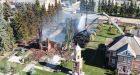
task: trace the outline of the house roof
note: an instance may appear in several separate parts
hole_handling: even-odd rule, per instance
[[[130,45],[128,43],[126,44],[117,50],[117,55],[123,55],[132,56],[136,57],[136,54]]]
[[[140,37],[140,29],[136,29],[138,30],[131,30],[130,33],[135,35],[136,36]]]
[[[140,38],[136,36],[123,36],[123,37],[114,43],[109,49],[109,51],[121,51],[119,52],[126,50],[130,51],[133,55],[135,54],[136,55],[140,55]]]

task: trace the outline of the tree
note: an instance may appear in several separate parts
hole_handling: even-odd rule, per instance
[[[87,4],[85,0],[81,0],[80,7],[81,12],[82,11],[86,11],[86,4]]]
[[[87,5],[87,10],[90,11],[94,11],[95,4],[94,0],[89,0],[88,4]]]
[[[99,0],[98,7],[98,12],[102,12],[101,7],[101,0]]]
[[[123,17],[126,16],[126,12],[125,14],[126,8],[126,3],[125,1],[123,4],[122,3],[119,11],[120,15],[121,16]]]
[[[34,8],[34,11],[37,16],[41,15],[40,14],[41,7],[40,6],[39,0],[36,0],[33,8]]]
[[[112,12],[110,11],[112,10],[111,7],[112,9],[111,2],[112,1],[108,0],[107,8],[107,12],[110,16]]]
[[[136,10],[136,17],[140,17],[140,10],[139,5]]]
[[[95,3],[94,0],[92,0],[91,3],[92,7],[91,5],[91,11],[94,11],[95,7]]]
[[[37,13],[32,10],[32,4],[31,6],[30,4],[26,6],[27,10],[25,11],[26,13],[26,14],[22,16],[25,16],[25,20],[26,24],[24,25],[25,27],[24,28],[28,30],[24,32],[27,32],[25,33],[28,37],[32,38],[32,37],[37,35],[38,30],[37,30],[39,26],[40,16],[35,14]],[[38,20],[39,20],[39,21],[38,22]]]
[[[130,15],[132,17],[135,11],[134,6],[134,4],[132,0],[131,0],[130,5],[128,9],[129,11],[128,15]]]
[[[60,3],[56,3],[56,5],[54,6],[49,4],[48,11],[46,11],[45,5],[40,6],[39,2],[40,1],[36,0],[35,4],[24,4],[20,7],[22,8],[19,8],[15,14],[13,19],[12,20],[10,24],[10,26],[13,31],[13,35],[16,41],[17,40],[24,40],[25,42],[29,41],[35,37],[38,36],[39,30],[41,26],[42,28],[42,25],[47,23],[50,22],[54,21],[54,19],[53,18],[57,15],[55,14],[59,14],[62,8],[61,9],[61,5]]]
[[[45,18],[46,20],[48,16],[45,6],[45,4],[43,4],[41,8],[41,13],[40,11],[41,15],[40,14],[41,17],[41,21],[44,21]]]
[[[12,14],[10,6],[8,2],[6,1],[3,5],[3,12],[4,18],[7,22],[8,20],[8,16],[9,18]]]
[[[137,3],[135,1],[134,6],[134,11],[133,9],[135,15],[136,13],[137,7]]]
[[[107,0],[103,0],[104,2],[104,4],[103,9],[104,7],[104,12],[108,13],[107,2]]]
[[[13,35],[16,41],[17,40],[22,39],[22,35],[20,31],[19,30],[20,26],[16,25],[18,24],[15,20],[14,18],[13,21],[12,19],[10,25],[13,30]]]
[[[102,0],[101,5],[101,11],[104,12],[105,12],[105,6],[104,8],[105,4],[105,0]]]
[[[36,18],[35,18],[38,23],[38,28],[41,23],[41,18],[40,20],[41,16],[41,9],[40,5],[39,0],[36,0],[35,5],[34,3],[33,8],[35,15]]]
[[[5,20],[3,16],[4,16],[3,13],[3,9],[1,5],[0,6],[0,50],[2,54],[6,51],[9,51],[13,50],[13,46],[14,40],[12,34],[13,33],[11,27],[10,26]]]
[[[115,13],[114,9],[118,10],[118,7],[115,8],[115,5],[113,1],[111,3],[111,10],[110,11],[111,15],[114,15],[114,11]],[[117,3],[116,7],[118,5]],[[117,12],[117,11],[116,10],[116,12]]]
[[[114,11],[114,15],[117,16],[118,15],[118,11],[119,7],[118,8],[118,3],[116,1],[113,11]]]
[[[124,13],[124,17],[128,17],[128,16],[130,12],[129,11],[130,3],[129,2],[125,2],[124,7],[123,5]]]
[[[59,1],[55,0],[55,9],[59,8],[58,7],[58,2]]]

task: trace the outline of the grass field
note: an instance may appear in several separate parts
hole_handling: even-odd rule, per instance
[[[89,48],[98,48],[99,43],[100,44],[104,44],[107,37],[108,38],[113,38],[117,36],[121,35],[120,32],[117,31],[117,28],[116,30],[116,34],[110,34],[113,33],[108,31],[110,26],[111,25],[103,24],[105,25],[100,27],[102,28],[99,30],[97,30],[96,35],[94,38],[94,40],[89,42],[87,46]],[[122,29],[124,28],[122,27],[121,27]]]
[[[5,73],[11,70],[9,69],[12,67],[13,67],[15,71],[19,73],[21,75],[27,75],[22,71],[24,67],[24,65],[13,63],[6,60],[8,59],[4,59],[0,61],[0,72],[4,73],[5,71]]]
[[[66,75],[66,74],[59,72],[55,72],[51,73],[53,72],[48,72],[37,69],[35,69],[35,74],[32,75]]]

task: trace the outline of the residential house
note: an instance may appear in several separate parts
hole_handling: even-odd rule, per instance
[[[140,38],[131,34],[127,35],[124,35],[117,38],[112,41],[114,42],[112,42],[108,45],[107,56],[108,60],[108,64],[109,66],[117,69],[117,71],[118,75],[129,75],[133,72],[132,71],[140,72]]]

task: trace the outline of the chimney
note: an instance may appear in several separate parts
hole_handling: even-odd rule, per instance
[[[52,47],[51,41],[48,39],[48,51],[50,51]]]

